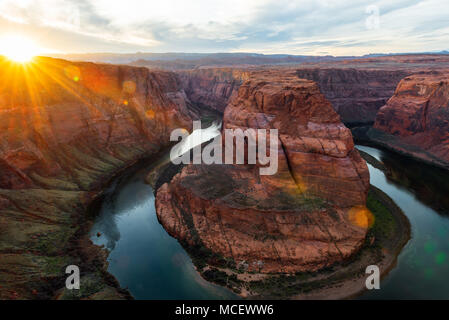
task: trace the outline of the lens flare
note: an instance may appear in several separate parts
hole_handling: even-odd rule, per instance
[[[374,217],[370,210],[363,206],[358,206],[351,208],[348,213],[348,218],[350,222],[351,223],[356,226],[363,228],[369,228],[373,226],[374,222]]]

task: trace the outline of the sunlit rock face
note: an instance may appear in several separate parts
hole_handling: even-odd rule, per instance
[[[168,232],[188,247],[202,247],[216,255],[223,257],[246,270],[267,273],[286,273],[317,270],[348,258],[360,249],[364,241],[370,217],[364,206],[369,185],[369,173],[365,163],[354,148],[351,133],[342,123],[330,104],[320,92],[315,82],[298,79],[294,72],[261,71],[252,72],[225,109],[222,129],[278,129],[278,171],[273,175],[260,175],[260,164],[188,165],[168,183],[158,189],[156,203],[158,217]],[[217,259],[209,259],[208,264],[217,264]]]
[[[101,169],[96,172],[98,167],[109,166],[132,159],[127,153],[140,153],[157,151],[163,145],[169,143],[169,135],[174,128],[191,127],[191,118],[185,96],[174,74],[167,72],[151,72],[144,68],[139,68],[88,63],[71,63],[61,60],[40,58],[28,65],[24,66],[3,62],[1,68],[0,117],[0,164],[11,169],[0,172],[0,186],[14,188],[42,186],[38,177],[55,177],[75,184],[77,189],[88,189],[89,184],[76,169],[82,170],[85,165],[91,168],[93,177],[101,173]],[[92,157],[102,165],[96,166],[89,162]]]
[[[336,111],[341,117],[343,122],[347,124],[354,124],[373,123],[378,111],[393,94],[396,87],[400,80],[410,73],[405,70],[379,70],[356,68],[305,68],[296,70],[299,78],[309,79],[317,82],[321,91],[332,104]]]
[[[397,139],[383,140],[381,141],[394,148],[435,163],[449,168],[449,73],[421,73],[404,78],[399,84],[394,95],[378,113],[374,128],[392,135]]]
[[[223,112],[230,99],[237,93],[239,87],[248,76],[248,72],[244,70],[227,68],[206,68],[202,69],[177,72],[183,87],[188,97],[191,101],[200,105],[207,106],[220,112]]]
[[[69,62],[50,58],[37,58],[29,64],[16,64],[0,58],[0,299],[31,298],[52,298],[56,290],[64,286],[65,266],[72,264],[78,265],[83,271],[83,276],[97,280],[85,297],[108,298],[122,297],[109,282],[102,282],[99,270],[106,267],[104,253],[84,238],[86,223],[86,206],[99,186],[112,176],[117,170],[126,167],[140,158],[154,154],[169,144],[169,137],[172,130],[181,127],[189,130],[196,115],[189,110],[189,103],[175,74],[168,72],[151,72],[145,68]]]

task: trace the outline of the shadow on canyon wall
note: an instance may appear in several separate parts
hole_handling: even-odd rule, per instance
[[[386,175],[388,179],[412,191],[416,197],[418,199],[434,209],[439,213],[445,216],[449,217],[449,188],[449,173],[445,170],[429,166],[421,162],[389,152],[387,153],[382,153],[381,160],[386,168]]]

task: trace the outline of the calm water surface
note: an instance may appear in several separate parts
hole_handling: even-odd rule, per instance
[[[96,244],[105,246],[110,250],[108,271],[118,279],[122,287],[127,287],[136,299],[223,299],[238,298],[233,293],[226,289],[207,282],[198,275],[190,259],[177,240],[169,236],[157,220],[155,211],[153,189],[143,181],[150,169],[146,168],[129,172],[115,180],[106,192],[101,208],[91,232],[91,238]],[[405,213],[409,219],[412,227],[412,238],[399,256],[397,265],[381,283],[381,290],[367,291],[360,299],[449,299],[449,176],[446,172],[432,168],[378,149],[364,146],[356,146],[383,162],[387,169],[387,174],[369,165],[371,183],[389,195]],[[208,139],[218,132],[219,125],[206,129],[205,134]],[[96,236],[97,232],[101,233],[100,237]]]
[[[116,277],[122,287],[127,288],[136,299],[223,299],[238,298],[230,290],[210,283],[201,278],[196,271],[189,257],[177,240],[168,235],[157,219],[155,209],[153,189],[144,180],[151,168],[147,168],[136,170],[118,178],[106,191],[101,208],[91,232],[91,239],[98,245],[103,245],[110,250],[108,271]],[[215,124],[203,131],[201,138],[196,131],[192,135],[193,139],[189,139],[186,143],[192,143],[191,147],[209,139],[219,133],[220,124]],[[97,237],[99,231],[101,236]]]
[[[412,238],[403,250],[399,256],[397,265],[381,283],[381,290],[370,291],[363,295],[361,299],[449,299],[449,218],[448,214],[449,182],[449,174],[443,171],[394,154],[386,151],[364,146],[356,146],[361,150],[366,152],[384,163],[387,169],[387,175],[368,164],[371,177],[371,183],[389,195],[404,212],[410,221],[412,229]]]

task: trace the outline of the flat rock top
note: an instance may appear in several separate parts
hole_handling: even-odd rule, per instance
[[[254,71],[249,74],[248,80],[253,83],[259,83],[265,86],[268,86],[279,89],[280,88],[287,88],[291,87],[300,88],[316,88],[316,83],[310,80],[298,78],[294,71],[294,70],[287,71],[277,70],[262,70],[260,71]]]
[[[262,178],[257,174],[259,168],[249,165],[245,166],[223,165],[192,165],[187,167],[182,171],[182,175],[179,180],[183,187],[189,189],[198,197],[207,200],[217,201],[223,205],[231,208],[240,209],[255,209],[261,211],[273,211],[308,212],[329,207],[323,200],[317,198],[309,197],[299,194],[295,183],[291,177],[287,174],[277,176],[277,185],[265,183],[259,180]]]
[[[407,101],[411,103],[422,103],[432,98],[438,96],[438,99],[433,102],[432,105],[437,105],[442,108],[449,100],[449,73],[440,73],[433,72],[429,73],[421,73],[412,75],[404,78],[399,84],[394,95],[387,104],[388,105],[396,101],[397,102],[406,103],[403,101]]]

